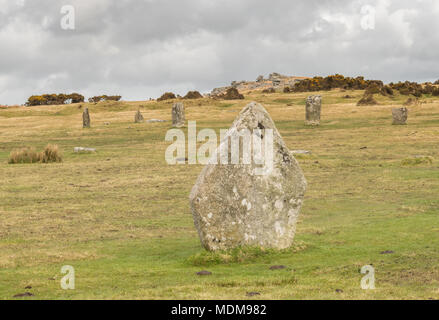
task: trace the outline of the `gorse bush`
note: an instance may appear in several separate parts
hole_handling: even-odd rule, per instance
[[[357,106],[363,106],[378,105],[378,102],[374,99],[373,94],[367,93],[367,91],[359,101],[358,100]]]
[[[167,93],[164,93],[161,97],[156,100],[159,101],[163,101],[172,99],[176,99],[176,97],[174,93],[170,92],[165,92]]]
[[[69,103],[79,103],[84,102],[84,96],[77,93],[70,94],[52,94],[34,95],[28,98],[28,100],[26,103],[27,106],[50,105],[57,105]]]
[[[120,101],[122,97],[122,96],[117,95],[113,96],[102,95],[100,96],[95,96],[88,99],[88,100],[91,104],[92,102],[96,103],[102,101]]]
[[[413,82],[405,81],[407,82],[390,83],[389,86],[393,89],[399,91],[400,94],[405,95],[413,95],[416,97],[421,97],[424,92],[424,87],[420,84]]]
[[[394,95],[394,89],[403,95],[412,95],[416,97],[420,97],[424,94],[435,94],[439,95],[439,90],[430,83],[425,83],[424,85],[413,82],[406,81],[406,82],[391,83],[385,86],[381,80],[364,80],[364,77],[360,77],[352,78],[337,74],[322,78],[324,77],[316,77],[309,79],[302,80],[296,83],[292,89],[293,92],[326,91],[337,88],[355,90],[366,90],[366,94],[377,94],[379,93],[385,96],[390,96]]]
[[[380,93],[384,96],[392,96],[394,95],[394,91],[393,90],[390,86],[386,85],[382,87]]]
[[[62,156],[57,145],[48,144],[42,152],[37,152],[34,147],[28,148],[30,147],[26,147],[19,149],[13,150],[10,154],[8,159],[8,163],[11,164],[37,163],[45,163],[58,162],[62,162]]]
[[[221,97],[222,99],[227,100],[237,100],[244,99],[244,97],[242,94],[241,95],[237,89],[232,87],[232,88],[227,89],[226,93]]]
[[[316,77],[309,79],[302,80],[296,83],[292,89],[293,92],[323,91],[327,91],[333,89],[339,88],[342,89],[363,90],[372,85],[373,84],[377,85],[379,88],[383,87],[383,82],[376,80],[364,80],[364,77],[359,77],[355,78],[345,77],[339,74],[323,77]]]
[[[201,92],[195,91],[190,91],[182,98],[185,99],[199,99],[204,97],[199,93]]]
[[[378,86],[380,85],[376,83],[371,83],[366,89],[365,94],[377,94],[381,92],[382,87]]]

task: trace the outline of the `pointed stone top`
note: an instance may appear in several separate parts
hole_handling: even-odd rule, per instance
[[[260,104],[256,102],[252,102],[247,105],[243,109],[235,120],[232,126],[239,130],[244,129],[254,130],[255,129],[275,129],[275,125],[272,119],[265,108]]]

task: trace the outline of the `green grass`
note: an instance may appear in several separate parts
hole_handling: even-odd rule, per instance
[[[243,101],[228,102],[205,99],[185,102],[187,120],[197,120],[197,129],[212,128],[218,131],[229,127],[240,110],[251,100],[261,101],[270,113],[289,148],[311,150],[312,154],[297,157],[308,181],[308,189],[297,228],[296,243],[291,249],[279,251],[256,248],[241,248],[224,252],[209,253],[202,249],[192,220],[188,195],[203,166],[167,166],[164,156],[168,143],[163,140],[171,122],[134,124],[134,113],[140,108],[146,120],[153,118],[170,120],[172,102],[132,102],[85,104],[91,111],[92,129],[82,130],[82,110],[77,106],[54,106],[0,110],[0,220],[0,299],[11,299],[16,294],[28,291],[36,296],[22,299],[248,299],[246,292],[260,292],[258,299],[439,299],[439,151],[436,147],[439,136],[439,103],[432,97],[423,97],[429,103],[410,107],[408,126],[391,126],[391,108],[402,104],[408,97],[378,97],[380,106],[356,107],[356,102],[363,93],[359,91],[314,93],[323,95],[322,126],[310,129],[304,125],[304,99],[311,93],[289,94],[278,93],[264,95],[255,91]],[[24,147],[44,148],[48,143],[57,144],[64,155],[62,163],[9,165],[6,161],[11,150]],[[376,269],[376,290],[367,291],[360,289],[361,267],[370,264]],[[66,291],[60,288],[61,268],[64,264],[74,266],[76,274],[76,290]],[[72,149],[79,146],[97,148],[95,154],[75,154]],[[200,277],[195,274],[203,269],[212,272],[211,276]],[[285,270],[270,270],[271,265],[285,265]],[[357,99],[342,99],[347,93]]]

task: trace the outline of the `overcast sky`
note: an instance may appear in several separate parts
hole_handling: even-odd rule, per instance
[[[349,76],[363,75],[367,78],[388,81],[408,80],[417,81],[431,81],[439,79],[439,0],[309,0],[303,1],[229,0],[0,0],[0,104],[22,104],[32,94],[80,92],[87,97],[103,94],[121,94],[124,100],[141,100],[157,97],[166,90],[181,94],[189,90],[209,91],[215,87],[227,85],[233,80],[254,80],[260,74],[267,75],[272,72],[301,76],[327,75],[337,73]],[[71,11],[60,11],[64,5],[71,5],[75,10],[74,30],[66,29],[66,25],[72,28]]]

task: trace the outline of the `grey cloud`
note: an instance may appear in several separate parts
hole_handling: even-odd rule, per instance
[[[126,99],[144,99],[157,96],[167,89],[181,94],[193,89],[208,91],[214,87],[228,84],[233,80],[255,79],[257,75],[275,71],[287,74],[311,76],[340,73],[351,76],[362,75],[368,78],[389,81],[407,80],[430,81],[439,78],[439,67],[435,62],[439,35],[434,31],[438,29],[439,4],[433,0],[408,1],[404,0],[336,0],[280,1],[244,0],[240,1],[186,0],[177,1],[165,0],[55,0],[24,1],[24,6],[20,7],[11,0],[0,0],[0,104],[23,103],[30,94],[78,91],[87,96],[99,94],[120,94]],[[76,30],[68,31],[60,29],[60,9],[66,2],[74,6],[76,11]],[[373,31],[360,29],[361,7],[367,4],[376,7],[376,27]]]

